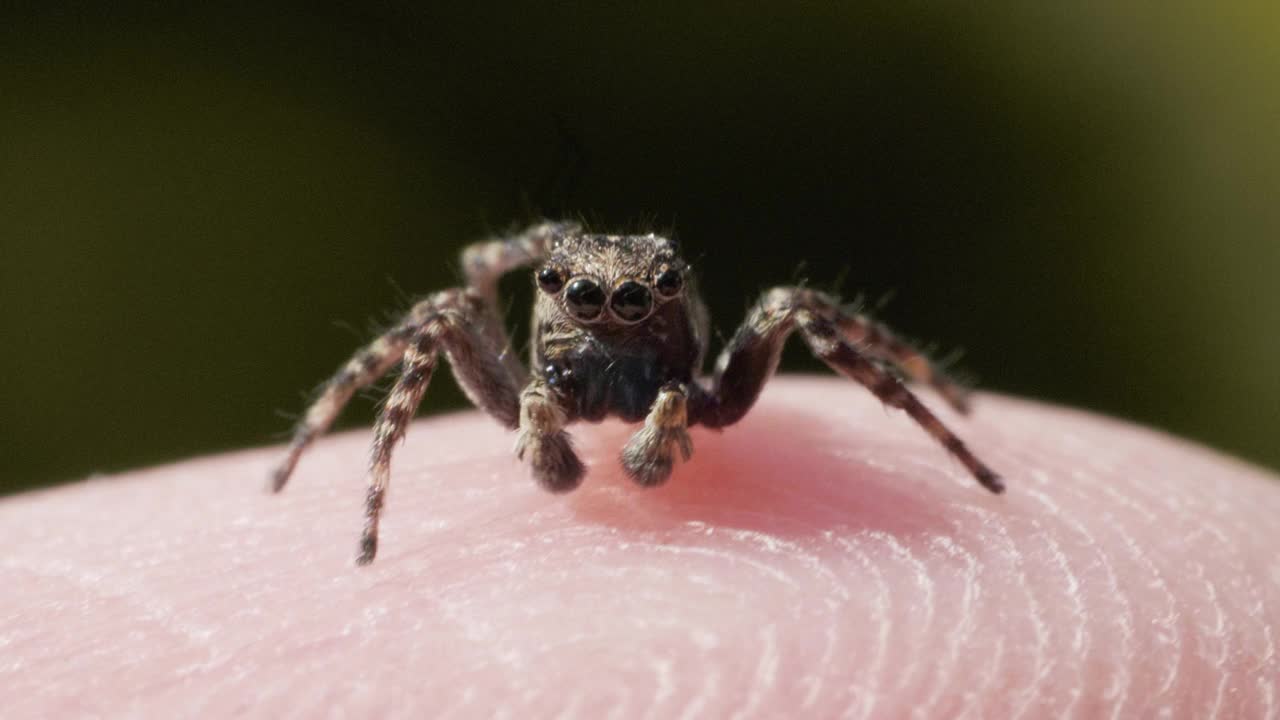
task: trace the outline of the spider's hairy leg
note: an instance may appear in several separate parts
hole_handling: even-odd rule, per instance
[[[519,233],[509,237],[475,243],[464,248],[461,254],[461,261],[467,284],[485,299],[491,307],[496,306],[497,281],[507,273],[535,262],[546,255],[556,237],[580,231],[579,224],[569,222],[543,222],[531,226]]]
[[[686,462],[691,456],[693,448],[691,439],[687,431],[688,422],[687,411],[688,390],[684,385],[672,383],[662,388],[647,416],[643,427],[630,438],[621,454],[623,468],[635,482],[646,487],[659,485],[667,480],[673,469],[677,449]]]
[[[355,393],[384,375],[401,359],[415,324],[410,317],[359,351],[336,373],[326,382],[318,398],[311,404],[302,420],[296,426],[286,455],[272,472],[270,486],[273,492],[282,491],[303,452],[321,435],[326,432]]]
[[[272,472],[270,486],[273,493],[282,490],[306,449],[329,428],[357,391],[373,383],[392,369],[401,359],[414,333],[433,315],[448,309],[467,315],[467,327],[484,336],[455,346],[451,352],[459,353],[454,365],[461,385],[472,402],[510,427],[514,427],[517,417],[515,389],[524,381],[525,369],[509,350],[505,332],[497,315],[489,311],[476,293],[455,289],[440,292],[416,304],[396,326],[356,353],[327,383],[296,428],[285,457]]]
[[[577,223],[548,221],[535,224],[512,236],[474,243],[463,249],[460,258],[468,289],[483,301],[486,317],[486,332],[500,351],[502,361],[510,373],[523,383],[526,379],[524,367],[510,346],[503,324],[502,310],[498,300],[498,282],[505,274],[539,261],[548,254],[555,238],[581,230]]]
[[[993,492],[1002,492],[1004,487],[998,476],[972,454],[960,439],[935,416],[895,377],[861,354],[840,335],[831,299],[808,289],[783,287],[768,291],[751,311],[718,360],[710,394],[698,396],[692,412],[693,420],[711,427],[727,426],[741,419],[756,401],[763,386],[776,369],[783,345],[798,324],[805,340],[815,354],[835,370],[863,384],[888,405],[902,409],[958,459],[982,485]]]
[[[845,311],[837,307],[834,320],[843,337],[865,354],[891,363],[913,381],[931,386],[958,412],[967,413],[970,409],[967,389],[952,380],[915,347],[897,337],[887,326],[859,313]]]
[[[738,422],[754,405],[764,385],[777,369],[783,347],[794,326],[792,297],[803,290],[788,288],[778,288],[765,293],[753,307],[717,359],[709,392],[695,393],[690,410],[690,424],[700,423],[712,428],[721,428]]]
[[[963,441],[948,428],[897,378],[861,354],[839,336],[838,330],[828,319],[803,311],[798,314],[802,336],[813,352],[833,369],[867,387],[885,404],[903,410],[963,464],[981,485],[994,493],[1001,493],[1006,488],[998,475],[972,454]]]
[[[365,518],[357,563],[363,565],[370,563],[376,555],[378,538],[378,525],[389,479],[391,455],[395,444],[402,439],[425,392],[436,364],[437,348],[429,330],[425,326],[405,353],[403,372],[385,403],[375,429],[375,437],[371,454],[365,509]]]
[[[357,563],[370,563],[376,555],[378,524],[390,475],[390,462],[394,447],[404,436],[429,384],[439,353],[443,351],[449,360],[459,384],[478,407],[510,429],[516,429],[520,414],[518,380],[509,373],[487,332],[486,318],[480,298],[470,291],[452,290],[439,293],[427,301],[421,322],[405,349],[402,373],[383,407],[376,426],[371,454],[365,510],[365,521]]]
[[[574,490],[581,482],[586,469],[572,448],[568,433],[563,429],[567,422],[567,415],[553,391],[542,383],[534,382],[524,390],[520,399],[519,433],[516,444],[516,456],[522,460],[528,455],[533,474],[540,485],[549,491],[559,493]]]

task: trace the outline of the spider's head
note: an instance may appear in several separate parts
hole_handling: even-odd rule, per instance
[[[676,242],[657,235],[616,236],[579,234],[564,236],[554,242],[547,259],[535,272],[535,281],[541,296],[538,306],[554,309],[576,324],[597,324],[617,326],[635,325],[648,319],[661,307],[673,301],[682,302],[685,295],[687,265],[678,257]]]

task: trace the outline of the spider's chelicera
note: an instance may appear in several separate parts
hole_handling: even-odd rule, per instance
[[[297,428],[287,454],[273,474],[272,490],[282,490],[303,451],[329,427],[352,395],[401,363],[402,373],[383,407],[375,429],[359,563],[366,564],[375,557],[379,516],[388,483],[392,450],[404,434],[424,394],[441,351],[448,357],[458,382],[475,405],[517,434],[516,455],[528,460],[537,482],[552,492],[568,492],[579,485],[585,472],[564,428],[578,420],[594,422],[612,416],[643,423],[622,449],[621,462],[629,476],[641,486],[658,486],[671,475],[677,455],[687,461],[693,450],[687,428],[699,424],[717,429],[735,423],[746,414],[777,367],[785,340],[797,330],[815,355],[838,372],[864,385],[887,405],[904,410],[992,492],[1002,492],[1003,484],[884,364],[891,365],[912,380],[932,385],[955,409],[967,411],[966,395],[920,354],[881,325],[842,306],[836,298],[804,287],[780,287],[765,292],[719,357],[707,382],[698,379],[707,348],[709,319],[690,272],[673,242],[658,235],[620,236],[589,234],[575,223],[541,223],[513,237],[470,245],[462,254],[466,287],[442,291],[415,305],[402,321],[360,351],[330,379]],[[511,352],[496,298],[498,279],[510,270],[536,265],[531,372]]]

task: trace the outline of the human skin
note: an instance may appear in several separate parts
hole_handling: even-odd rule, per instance
[[[631,428],[615,423],[574,428],[589,475],[577,492],[559,496],[540,491],[511,453],[512,435],[475,412],[419,420],[395,456],[378,560],[368,568],[355,567],[369,431],[328,437],[309,452],[282,496],[263,492],[279,447],[231,453],[13,497],[0,502],[0,697],[4,717],[754,717],[1276,717],[1280,710],[1280,487],[1274,475],[1166,435],[1095,415],[996,396],[979,396],[971,418],[960,418],[930,395],[925,399],[1009,484],[1004,496],[987,493],[902,413],[885,409],[857,385],[834,379],[779,379],[769,385],[754,412],[722,433],[694,429],[695,454],[662,488],[645,490],[628,483],[615,458]]]

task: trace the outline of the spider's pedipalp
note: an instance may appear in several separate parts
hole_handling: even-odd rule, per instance
[[[534,381],[521,393],[519,429],[516,445],[516,456],[521,459],[528,458],[534,477],[540,485],[551,492],[562,493],[575,489],[580,483],[585,473],[585,468],[573,449],[568,433],[563,429],[567,423],[567,416],[554,391],[541,381]]]
[[[836,371],[863,384],[887,405],[902,409],[964,465],[980,484],[993,492],[1002,492],[1004,487],[998,476],[972,454],[960,439],[953,433],[900,381],[860,353],[841,333],[839,305],[833,298],[806,288],[782,287],[768,291],[753,308],[718,360],[710,393],[697,398],[693,420],[711,427],[727,426],[741,419],[755,402],[765,383],[775,370],[785,341],[797,327],[813,352]]]
[[[681,383],[671,383],[660,391],[642,427],[629,440],[621,454],[622,464],[628,475],[638,484],[648,487],[659,485],[666,481],[673,471],[677,450],[684,461],[691,457],[693,448],[691,439],[687,431],[688,423],[687,411],[688,389]]]

